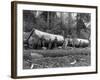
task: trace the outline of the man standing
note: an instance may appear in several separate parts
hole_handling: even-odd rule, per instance
[[[52,47],[52,42],[50,38],[49,41],[48,49],[51,49]]]
[[[57,37],[55,37],[54,44],[54,48],[57,48]]]

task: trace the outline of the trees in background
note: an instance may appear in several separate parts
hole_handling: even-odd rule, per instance
[[[49,33],[63,35],[65,37],[69,36],[73,38],[75,37],[77,38],[81,38],[88,39],[90,36],[90,32],[91,28],[90,30],[91,27],[89,26],[92,26],[87,24],[91,23],[91,15],[88,13],[79,13],[63,12],[56,12],[42,11],[38,11],[24,10],[23,13],[23,28],[24,32],[29,32],[33,29],[32,28],[40,29],[38,30],[44,31]]]
[[[91,33],[90,30],[91,30],[90,27],[91,29],[90,25],[87,24],[90,24],[91,19],[90,21],[91,18],[89,17],[91,17],[89,13],[78,13],[77,16],[77,25],[76,26],[77,30],[76,30],[77,32],[77,36],[80,38],[84,38],[89,39],[89,38],[91,34],[89,33]]]

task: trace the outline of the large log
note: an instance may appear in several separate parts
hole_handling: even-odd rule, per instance
[[[42,37],[43,37],[47,40],[51,40],[49,39],[54,40],[55,40],[56,37],[58,41],[64,41],[64,37],[62,35],[58,35],[52,34],[45,32],[35,29],[34,33],[41,38]]]
[[[74,47],[79,47],[77,48],[82,47],[88,47],[89,45],[89,40],[85,39],[76,38],[76,39],[69,38],[65,38],[64,46],[66,49],[67,46]]]

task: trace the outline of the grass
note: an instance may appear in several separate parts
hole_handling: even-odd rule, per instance
[[[33,64],[34,64],[34,68],[33,66],[34,69],[43,68],[48,68],[63,67],[73,67],[78,66],[76,67],[81,66],[89,66],[90,64],[90,48],[68,48],[66,49],[61,49],[47,50],[24,50],[24,57],[26,54],[26,57],[28,58],[24,59],[24,69],[30,69],[30,65]],[[27,62],[27,59],[30,59],[31,63]],[[33,54],[35,53],[35,55],[31,56],[30,53]],[[36,56],[37,58],[32,58]],[[39,56],[39,57],[39,59],[38,57],[37,56]],[[42,56],[41,58],[40,56]]]
[[[77,55],[75,54],[80,55],[90,55],[90,48],[74,48],[70,49],[61,49],[47,50],[24,50],[24,54],[28,54],[33,53],[33,54],[36,53],[43,55],[45,57],[58,57],[70,55]]]

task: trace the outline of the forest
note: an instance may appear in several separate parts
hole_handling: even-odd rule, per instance
[[[26,37],[29,36],[30,32],[32,32],[33,29],[35,29],[48,33],[60,35],[64,37],[65,39],[68,38],[72,39],[76,38],[77,39],[81,38],[82,40],[86,39],[84,40],[90,41],[91,31],[91,15],[90,13],[86,13],[68,12],[62,12],[44,11],[37,11],[27,10],[23,10],[23,33],[26,33],[22,36]],[[54,46],[53,50],[47,47],[36,48],[36,49],[32,47],[33,48],[27,48],[23,49],[23,65],[23,69],[30,69],[47,68],[63,67],[67,67],[84,66],[89,66],[91,63],[90,57],[91,55],[91,50],[90,46],[82,47],[78,47],[78,48],[74,46],[74,47],[67,46],[64,49],[62,44],[62,48],[56,47]],[[37,41],[35,37],[35,40],[33,41],[26,41],[27,45],[29,42],[35,46],[34,43],[35,43],[39,44],[38,39]],[[53,44],[52,43],[49,39],[49,44]],[[75,41],[74,39],[72,42]],[[41,41],[43,42],[42,39]],[[81,44],[80,42],[79,45]],[[24,37],[23,39],[25,39]],[[65,42],[67,42],[66,40]],[[55,41],[54,43],[55,45]],[[57,40],[56,41],[57,43]]]
[[[68,12],[61,12],[41,11],[24,10],[23,10],[23,31],[26,32],[30,32],[33,28],[46,32],[54,34],[58,34],[64,36],[65,38],[68,37],[74,38],[75,36],[75,38],[90,39],[91,31],[91,14],[89,13],[84,13]]]

